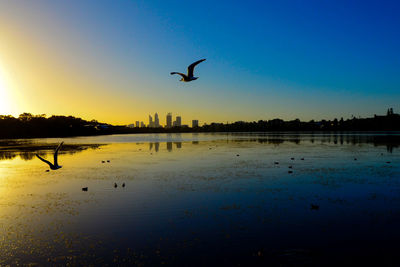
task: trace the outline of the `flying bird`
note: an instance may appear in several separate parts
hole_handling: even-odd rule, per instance
[[[63,166],[58,165],[58,152],[63,144],[65,142],[61,142],[56,149],[54,155],[54,164],[46,160],[37,154],[36,155],[40,160],[48,164],[50,168],[50,169],[55,170],[59,169]]]
[[[187,75],[179,72],[171,72],[170,74],[172,75],[177,74],[183,77],[179,81],[188,82],[198,79],[198,77],[194,77],[194,74],[193,74],[195,66],[202,62],[206,60],[207,59],[202,59],[195,62],[188,66],[188,71]]]

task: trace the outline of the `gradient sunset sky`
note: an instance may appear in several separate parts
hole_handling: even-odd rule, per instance
[[[281,118],[307,120],[383,114],[391,106],[397,114],[400,110],[400,1],[392,1],[160,1],[22,1],[0,0],[0,114],[17,116],[23,112],[52,115],[69,115],[116,124],[128,124],[138,120],[147,122],[149,114],[159,113],[163,125],[167,111],[182,116],[183,123],[188,124],[195,118],[202,123]],[[189,83],[179,82],[179,76],[170,76],[171,71],[186,72],[187,65],[201,58],[208,59],[196,67],[195,75],[200,79]]]

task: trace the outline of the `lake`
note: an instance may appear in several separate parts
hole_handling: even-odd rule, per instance
[[[400,132],[388,133],[260,133],[160,134],[115,135],[91,137],[0,140],[0,265],[34,264],[65,265],[135,265],[143,266],[166,265],[176,266],[237,265],[319,265],[360,263],[399,264],[400,234]],[[60,151],[58,159],[61,169],[47,171],[49,166],[35,157],[36,152],[52,162],[54,149],[61,140],[65,142]]]

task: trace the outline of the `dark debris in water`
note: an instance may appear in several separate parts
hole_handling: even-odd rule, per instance
[[[315,204],[311,204],[310,207],[311,210],[319,210],[320,206]]]

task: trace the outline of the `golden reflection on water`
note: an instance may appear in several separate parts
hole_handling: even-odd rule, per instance
[[[257,214],[254,225],[269,222],[273,225],[281,221],[281,212],[275,213],[278,206],[290,213],[293,205],[308,212],[309,201],[307,197],[312,196],[312,201],[323,199],[323,195],[316,197],[304,185],[329,193],[341,186],[338,177],[345,177],[350,184],[364,184],[361,176],[348,176],[371,166],[377,166],[381,177],[390,177],[399,171],[383,163],[389,158],[394,163],[399,162],[398,153],[387,155],[385,147],[374,147],[370,144],[340,146],[332,143],[294,142],[269,142],[220,140],[129,143],[113,143],[90,149],[75,151],[64,149],[60,150],[58,162],[63,166],[60,170],[46,172],[48,166],[36,158],[26,155],[35,151],[24,152],[23,156],[6,157],[0,160],[0,248],[2,252],[0,264],[19,263],[42,263],[47,260],[64,263],[87,263],[101,259],[106,240],[111,240],[109,234],[119,230],[136,238],[131,247],[143,247],[140,240],[145,240],[141,235],[147,231],[149,236],[158,230],[167,235],[175,231],[175,225],[196,218],[199,214],[219,225],[220,213],[233,219],[241,213],[255,210]],[[337,205],[339,197],[330,195],[330,205]],[[52,150],[42,150],[46,158],[52,158]],[[274,203],[275,208],[266,212],[266,203]],[[235,235],[223,228],[223,237]],[[293,165],[294,174],[288,174],[288,165]],[[358,157],[359,161],[354,164],[353,157]],[[381,153],[385,153],[384,158],[377,158]],[[82,191],[82,187],[89,187],[87,192]],[[246,194],[246,199],[240,194]]]

